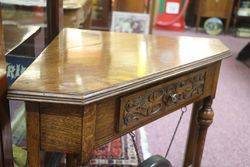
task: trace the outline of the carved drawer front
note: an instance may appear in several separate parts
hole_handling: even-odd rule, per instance
[[[123,131],[135,127],[161,115],[167,114],[169,110],[174,109],[184,104],[188,104],[192,100],[201,96],[204,94],[205,86],[205,82],[206,70],[200,70],[200,71],[189,74],[167,82],[153,87],[121,98],[120,112],[119,121],[119,131]]]

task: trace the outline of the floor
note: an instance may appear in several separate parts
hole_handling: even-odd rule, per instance
[[[212,36],[207,35],[204,33],[196,33],[192,30],[189,30],[183,33],[164,31],[155,31],[153,34],[171,36],[191,36],[219,38],[223,43],[229,47],[233,56],[223,61],[221,71],[216,98],[213,104],[213,108],[215,112],[214,122],[210,127],[207,136],[201,167],[245,167],[250,166],[250,68],[235,59],[240,50],[246,45],[249,40],[250,39],[238,38],[228,35]],[[179,111],[152,123],[144,127],[143,131],[146,135],[146,139],[148,143],[148,153],[146,156],[157,154],[164,155],[167,148],[181,112]],[[187,112],[184,117],[167,159],[172,162],[173,166],[178,167],[182,166],[186,140],[190,117],[190,112]],[[190,111],[191,106],[187,106]]]

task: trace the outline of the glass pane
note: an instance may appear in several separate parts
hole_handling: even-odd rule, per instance
[[[7,67],[6,67],[8,83],[10,87],[15,80],[19,77],[41,52],[45,46],[45,28],[47,27],[46,20],[46,0],[0,0],[1,4],[2,19],[4,40],[4,55],[5,53]],[[26,128],[25,107],[24,102],[18,101],[10,101],[10,108],[11,124],[13,144],[13,149],[14,161],[17,166],[25,166],[26,162],[26,149],[22,149],[26,147]]]
[[[7,66],[7,72],[8,82],[10,86],[21,74],[34,60],[41,52],[45,45],[45,32],[44,28],[46,27],[46,0],[0,0],[2,7],[2,17],[3,23],[4,41],[5,47],[4,52],[6,56]]]

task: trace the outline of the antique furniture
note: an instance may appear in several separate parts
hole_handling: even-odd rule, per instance
[[[84,28],[88,29],[90,27],[91,23],[91,18],[92,4],[92,0],[85,0],[75,1],[69,0],[65,0],[63,1],[64,17],[63,21],[64,25],[64,28]]]
[[[238,1],[235,6],[236,6],[234,10],[234,16],[233,25],[235,33],[236,36],[241,37],[249,38],[250,36],[250,1],[242,0],[238,0]]]
[[[202,17],[218,17],[224,19],[225,19],[225,32],[227,32],[228,31],[231,19],[233,6],[234,4],[234,0],[197,0],[196,7],[196,14],[197,18],[196,19],[196,30],[198,30],[200,23]]]
[[[221,60],[231,55],[229,51],[218,39],[212,39],[188,37],[167,37],[148,35],[107,32],[71,29],[64,29],[13,85],[9,88],[8,95],[9,99],[25,101],[27,113],[27,128],[28,162],[30,166],[40,166],[41,151],[67,153],[67,164],[75,166],[79,163],[86,164],[91,157],[92,150],[108,142],[172,112],[191,103],[194,103],[193,111],[186,151],[184,166],[200,166],[207,129],[212,122],[214,113],[211,107],[212,101],[215,96]]]
[[[13,166],[12,145],[12,140],[10,122],[9,107],[8,102],[6,99],[7,88],[6,67],[5,59],[10,58],[5,55],[15,54],[20,51],[26,55],[30,56],[31,51],[35,52],[34,54],[38,53],[40,48],[35,48],[34,44],[30,44],[36,40],[32,37],[36,34],[40,32],[40,28],[36,26],[18,25],[4,25],[2,30],[2,17],[0,20],[0,37],[1,41],[0,50],[0,167],[9,167]],[[62,0],[54,0],[49,2],[53,3],[48,6],[48,12],[53,10],[58,12],[59,13],[54,13],[50,12],[48,19],[50,22],[47,27],[54,27],[48,30],[49,34],[45,36],[53,39],[53,35],[57,35],[60,29],[58,24],[56,24],[60,22],[59,14],[60,16],[59,10],[55,10],[53,9],[59,8],[59,3],[55,3]],[[13,16],[15,19],[10,22],[15,23],[20,21],[26,20],[24,22],[31,19],[20,19],[19,16],[20,13],[16,13],[16,11],[12,11],[12,14],[9,16]],[[15,5],[23,5],[21,4],[16,4],[17,1],[13,0],[4,0],[0,3]],[[43,19],[33,19],[32,17],[33,24],[40,23],[44,21]],[[40,3],[31,1],[25,3],[30,3],[33,5],[40,6]],[[20,73],[14,71],[15,75]],[[7,69],[10,64],[8,61],[7,65],[8,63]],[[27,49],[29,44],[30,48],[31,49]],[[10,14],[11,12],[6,12]],[[24,3],[19,1],[17,2]],[[4,55],[6,56],[4,59]],[[3,43],[2,38],[4,41]]]
[[[12,152],[12,141],[11,134],[10,119],[8,102],[6,97],[7,93],[7,85],[6,68],[4,54],[3,32],[2,26],[1,11],[0,9],[0,167],[9,167],[13,166],[13,164],[12,159],[13,161]]]
[[[93,2],[92,11],[91,29],[104,30],[109,30],[110,25],[111,21],[112,2],[112,0],[104,0],[106,1],[100,0],[92,0]]]

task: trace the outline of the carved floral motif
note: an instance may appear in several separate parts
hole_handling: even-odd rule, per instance
[[[123,114],[123,120],[124,120],[123,124],[127,126],[130,124],[165,110],[165,109],[174,105],[177,103],[180,103],[188,99],[202,95],[204,91],[205,76],[205,72],[203,71],[189,77],[190,78],[181,79],[177,81],[170,84],[165,84],[158,86],[155,88],[148,89],[145,93],[136,95],[130,98],[126,98],[122,106]]]

